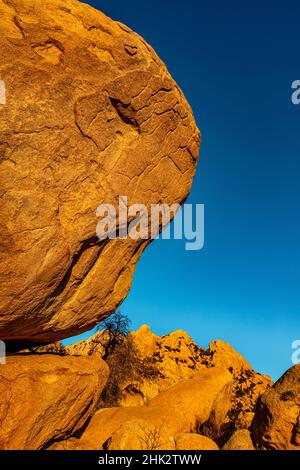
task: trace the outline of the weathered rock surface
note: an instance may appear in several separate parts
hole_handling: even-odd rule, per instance
[[[158,428],[144,420],[132,420],[122,425],[112,436],[106,443],[106,448],[110,450],[219,450],[217,445],[211,438],[194,433],[179,433],[174,436],[165,437],[163,428]]]
[[[244,370],[251,370],[252,368],[250,364],[246,360],[240,353],[233,349],[231,345],[221,340],[211,341],[209,345],[209,350],[211,354],[211,364],[220,366],[232,369],[232,371],[235,375],[239,374]]]
[[[258,400],[255,414],[252,426],[252,436],[254,441],[259,448],[271,450],[300,450],[300,363],[291,368],[274,384],[272,388],[263,394]]]
[[[217,444],[211,439],[205,436],[199,434],[193,433],[182,433],[175,436],[175,442],[176,450],[219,450]]]
[[[242,414],[253,412],[257,398],[272,385],[271,377],[256,373],[244,358],[227,343],[220,340],[211,342],[207,350],[196,344],[185,331],[180,330],[161,337],[152,333],[147,325],[143,325],[138,331],[131,333],[134,343],[142,357],[149,359],[159,372],[159,376],[154,380],[148,380],[134,385],[139,389],[139,394],[133,395],[129,386],[124,392],[124,397],[122,401],[122,406],[128,406],[146,403],[160,392],[169,388],[180,381],[193,376],[197,373],[208,368],[221,367],[226,368],[233,376],[233,389],[230,415],[234,420],[238,417],[243,421]],[[86,346],[89,352],[95,345],[94,341],[100,341],[94,337],[90,339],[90,344]]]
[[[105,352],[103,345],[105,340],[104,338],[105,332],[101,331],[96,333],[88,339],[77,342],[70,345],[65,346],[65,350],[67,354],[74,355],[79,355],[89,356],[94,354],[98,354],[103,356]]]
[[[230,438],[223,447],[223,450],[255,450],[251,437],[250,431],[246,429],[239,429],[234,432]]]
[[[84,450],[110,448],[112,436],[116,436],[119,438],[115,442],[120,442],[121,438],[127,440],[127,430],[135,427],[135,437],[131,439],[131,446],[140,449],[144,448],[142,442],[144,434],[140,432],[140,427],[135,424],[144,422],[146,434],[155,429],[160,445],[159,448],[164,449],[174,448],[174,437],[177,433],[186,432],[189,430],[184,416],[179,409],[174,414],[174,410],[167,406],[163,407],[154,407],[142,406],[140,407],[112,408],[102,409],[96,412],[92,418],[80,439],[58,443],[51,448],[56,449],[79,449]],[[142,439],[139,438],[142,434]]]
[[[105,444],[105,448],[112,450],[175,450],[175,445],[173,435],[168,438],[164,435],[164,428],[156,428],[153,424],[146,421],[137,419],[135,420],[129,421],[122,425],[108,440]]]
[[[116,207],[118,195],[128,196],[128,205],[141,202],[149,208],[154,203],[183,203],[189,192],[198,158],[199,134],[190,107],[164,65],[146,42],[127,27],[108,18],[100,12],[75,0],[0,0],[0,44],[1,66],[0,79],[6,83],[7,104],[0,106],[0,173],[1,195],[0,222],[0,312],[0,338],[25,347],[30,344],[46,344],[87,330],[113,311],[128,293],[136,263],[149,240],[119,239],[100,243],[95,236],[97,222],[96,209],[101,203],[111,203]]]
[[[133,338],[135,346],[137,347],[140,354],[143,358],[153,357],[158,350],[158,348],[162,341],[160,337],[152,332],[149,325],[143,324],[137,331],[131,332],[131,337]],[[172,335],[170,335],[164,337],[165,340],[163,345],[172,346],[165,344],[167,341],[168,343],[173,341],[172,340],[168,341],[168,338]],[[179,335],[175,333],[171,333],[174,338],[175,334],[178,338]],[[184,332],[185,336],[187,334]]]
[[[185,331],[180,330],[161,337],[151,332],[149,326],[143,325],[140,329],[130,334],[141,357],[149,361],[158,373],[156,377],[127,383],[124,387],[120,406],[142,406],[149,403],[157,395],[182,381],[192,377],[199,372],[211,369],[223,367],[229,371],[233,379],[233,390],[229,415],[227,419],[228,424],[233,423],[236,429],[245,428],[250,428],[254,413],[255,404],[259,396],[272,386],[270,377],[255,372],[247,361],[227,343],[219,340],[210,343],[210,347],[205,349],[196,344]],[[99,332],[87,340],[66,347],[66,351],[70,354],[83,354],[88,355],[97,353],[103,354],[103,338],[104,332]]]
[[[188,431],[192,428],[187,421],[183,412],[179,409],[175,410],[167,406],[153,407],[143,406],[141,407],[113,408],[100,410],[94,415],[80,439],[76,439],[72,438],[62,442],[58,442],[51,446],[51,450],[99,450],[103,449],[116,450],[198,450],[218,450],[218,446],[209,438]]]
[[[192,431],[196,431],[198,427],[205,423],[209,423],[212,428],[219,430],[225,419],[230,408],[231,402],[232,385],[233,381],[232,376],[226,369],[214,367],[206,369],[194,374],[194,376],[182,381],[157,395],[149,403],[149,407],[153,407],[168,406],[174,410],[174,414],[178,409],[185,416],[186,428]]]
[[[82,427],[93,412],[108,376],[108,367],[100,357],[63,357],[51,354],[43,354],[39,355],[18,355],[7,358],[7,364],[0,367],[0,450],[16,450],[39,449],[45,448],[53,441],[67,438]]]
[[[249,430],[254,416],[254,409],[258,396],[268,390],[272,383],[270,378],[254,371],[246,360],[228,344],[218,340],[211,343],[208,349],[200,348],[185,331],[180,330],[161,337],[151,332],[149,326],[143,325],[140,329],[130,334],[136,352],[143,360],[147,360],[157,373],[145,376],[125,382],[122,397],[119,403],[120,407],[100,410],[94,416],[80,439],[70,439],[65,442],[58,443],[52,448],[67,449],[99,449],[105,447],[119,449],[127,445],[133,448],[143,449],[140,439],[140,427],[137,423],[144,423],[143,427],[149,435],[159,435],[162,449],[176,449],[176,437],[180,434],[192,434],[192,439],[197,439],[197,443],[190,445],[197,446],[202,435],[215,441],[220,448],[225,444],[250,448],[249,432],[235,435],[235,430]],[[106,331],[101,331],[88,339],[64,348],[68,354],[103,355]],[[234,433],[235,439],[232,445],[228,443],[230,438]]]
[[[110,408],[100,410],[95,413],[79,440],[72,439],[65,443],[58,443],[51,447],[55,449],[100,449],[121,450],[126,448],[150,450],[155,448],[167,450],[175,449],[175,435],[197,431],[198,426],[205,422],[209,422],[212,428],[219,429],[225,418],[230,405],[232,378],[231,374],[224,369],[211,368],[198,373],[192,378],[182,381],[150,401],[149,406]]]
[[[235,425],[236,429],[250,429],[252,424],[253,419],[255,414],[254,412],[245,412],[241,411],[239,415],[237,417],[235,421]]]

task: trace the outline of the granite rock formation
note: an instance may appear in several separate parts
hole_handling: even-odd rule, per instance
[[[50,354],[25,354],[6,358],[8,363],[0,366],[0,450],[31,450],[42,449],[50,445],[53,441],[66,439],[81,429],[95,410],[99,397],[108,377],[108,368],[106,364],[99,356],[91,357],[69,357]]]
[[[234,432],[230,438],[225,444],[223,447],[223,450],[255,450],[251,437],[250,431],[247,429],[239,429],[235,431]]]
[[[120,406],[134,406],[148,404],[152,398],[183,380],[193,377],[197,373],[210,368],[223,368],[231,373],[233,380],[233,388],[229,415],[235,422],[238,428],[250,428],[254,413],[255,405],[259,396],[263,394],[273,384],[270,377],[256,372],[246,360],[226,342],[220,340],[212,341],[207,349],[201,347],[182,329],[163,336],[152,333],[148,325],[143,325],[140,329],[130,334],[137,349],[143,359],[148,359],[158,372],[157,377],[140,381],[138,383],[130,382],[125,385]],[[74,355],[88,355],[96,353],[103,354],[103,338],[104,332],[98,332],[87,340],[76,343],[66,347],[66,353]]]
[[[228,344],[219,340],[211,342],[207,349],[198,346],[186,332],[181,330],[163,336],[159,336],[151,332],[149,326],[143,325],[140,329],[129,334],[136,349],[143,360],[147,360],[158,373],[152,376],[133,381],[127,380],[123,387],[123,391],[118,407],[102,409],[95,414],[80,439],[72,439],[56,444],[56,449],[72,449],[107,448],[116,450],[127,447],[142,449],[145,441],[155,437],[157,447],[166,450],[182,449],[190,434],[192,448],[218,448],[218,447],[254,449],[249,430],[251,426],[258,397],[271,387],[272,383],[270,378],[254,371],[248,362]],[[79,355],[103,355],[106,332],[102,330],[89,339],[64,348],[68,354]],[[177,444],[178,435],[183,438]]]
[[[106,316],[113,312],[129,291],[135,266],[149,240],[118,239],[99,241],[96,235],[97,218],[95,209],[103,203],[118,207],[118,196],[127,196],[129,206],[136,203],[143,204],[149,209],[152,203],[181,204],[188,196],[197,163],[200,138],[192,112],[182,93],[155,52],[145,41],[126,26],[112,20],[93,8],[76,0],[0,0],[0,47],[1,63],[0,78],[5,83],[7,103],[0,105],[0,176],[1,196],[0,219],[0,338],[11,344],[12,349],[53,342],[88,330]],[[117,227],[125,226],[117,210]]]
[[[256,410],[252,425],[252,437],[258,448],[270,450],[300,450],[300,363],[289,369],[275,384],[258,399]]]

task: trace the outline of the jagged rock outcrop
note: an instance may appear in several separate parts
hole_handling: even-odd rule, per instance
[[[139,330],[129,333],[142,359],[149,361],[154,369],[158,372],[155,378],[148,378],[132,382],[128,381],[124,386],[120,406],[141,406],[147,404],[156,396],[178,383],[189,378],[206,369],[223,367],[229,371],[233,379],[233,389],[231,397],[231,404],[227,419],[227,424],[234,425],[234,429],[249,429],[254,415],[254,410],[257,398],[272,386],[271,378],[254,371],[247,361],[227,343],[220,340],[211,342],[208,349],[203,348],[196,344],[186,332],[181,330],[173,332],[168,335],[159,336],[151,332],[149,326],[143,325]],[[104,332],[99,332],[87,340],[66,347],[66,351],[71,354],[86,354],[103,353],[103,338]]]
[[[179,381],[187,378],[204,369],[214,367],[224,367],[233,375],[233,389],[230,415],[235,421],[238,417],[240,422],[248,420],[248,428],[250,417],[249,413],[253,413],[256,402],[259,396],[267,390],[272,384],[271,378],[254,371],[247,361],[227,343],[220,340],[211,342],[208,349],[203,348],[196,344],[186,332],[180,330],[161,337],[152,333],[149,327],[144,324],[138,331],[131,333],[132,338],[142,357],[150,359],[153,366],[159,370],[159,376],[153,380],[146,380],[136,385],[140,392],[139,396],[132,394],[130,387],[124,391],[123,406],[141,403],[141,395],[146,403],[157,394],[173,385]],[[240,426],[245,427],[245,424]]]
[[[255,414],[252,426],[252,437],[258,448],[272,450],[300,450],[300,363],[289,369],[273,386],[273,387],[262,395],[258,400]]]
[[[144,449],[145,434],[159,442],[159,448],[167,450],[183,448],[184,444],[175,442],[179,435],[186,442],[191,435],[190,446],[196,449],[216,448],[224,446],[253,449],[249,431],[254,415],[254,409],[258,396],[270,388],[272,383],[270,378],[255,372],[246,360],[228,344],[219,340],[212,342],[208,349],[200,348],[187,333],[181,330],[163,336],[159,336],[151,332],[149,326],[143,325],[140,329],[129,334],[130,344],[134,347],[133,352],[152,367],[156,373],[147,374],[121,385],[123,392],[118,407],[102,409],[95,414],[79,439],[72,438],[56,444],[51,448],[62,449],[99,449],[103,448],[119,450],[127,447],[131,449]],[[90,338],[65,348],[67,354],[84,355],[102,355],[107,332],[101,331]]]
[[[82,355],[87,356],[92,355],[96,353],[103,356],[105,352],[103,345],[105,341],[105,331],[101,331],[96,333],[88,339],[79,341],[70,345],[65,346],[65,350],[67,354],[74,355]]]
[[[153,357],[157,351],[159,342],[160,341],[160,337],[152,332],[149,325],[143,324],[137,331],[131,332],[131,337],[133,338],[135,346],[137,347],[140,354],[142,358]],[[176,333],[171,334],[173,339],[176,334]],[[186,335],[185,331],[183,335]],[[172,342],[172,339],[169,341]]]
[[[243,371],[252,369],[251,365],[246,360],[240,353],[233,349],[231,345],[221,340],[211,341],[209,345],[210,356],[211,354],[210,362],[212,365],[216,365],[224,367],[231,369],[234,375],[239,375]]]
[[[108,377],[108,367],[100,357],[63,357],[51,354],[34,355],[19,355],[7,358],[7,363],[0,366],[0,450],[28,450],[43,449],[56,440],[66,439],[77,431],[81,429],[94,410],[102,390]]]
[[[1,66],[0,79],[5,82],[7,103],[0,106],[0,171],[1,193],[0,226],[0,312],[0,338],[12,343],[11,348],[24,348],[31,344],[46,344],[88,330],[115,309],[128,293],[136,263],[150,240],[117,239],[99,242],[96,236],[96,208],[103,203],[117,205],[119,195],[128,196],[128,206],[136,203],[149,205],[160,203],[183,203],[189,192],[198,158],[199,134],[190,107],[164,65],[146,42],[127,27],[110,19],[91,7],[75,0],[0,0],[0,44]]]

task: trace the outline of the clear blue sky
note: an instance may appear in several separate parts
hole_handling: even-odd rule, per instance
[[[158,335],[177,329],[185,329],[203,347],[216,337],[227,341],[247,358],[254,368],[277,379],[291,364],[291,341],[300,338],[300,248],[299,196],[300,192],[300,108],[291,104],[291,82],[300,78],[299,37],[300,3],[293,2],[252,1],[248,2],[185,0],[125,0],[95,1],[89,0],[89,4],[100,9],[110,17],[125,23],[140,34],[152,45],[184,92],[192,107],[203,138],[200,161],[189,202],[206,204],[206,247],[200,252],[185,251],[183,241],[156,241],[147,249],[138,265],[131,292],[121,308],[132,319],[134,329],[147,322]]]

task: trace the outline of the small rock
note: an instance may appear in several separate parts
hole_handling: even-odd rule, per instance
[[[250,431],[246,429],[241,429],[235,431],[230,438],[223,447],[223,450],[255,450],[251,437]]]
[[[180,433],[175,436],[175,440],[176,450],[219,450],[219,448],[215,442],[211,439],[205,436],[199,434],[193,433]]]

